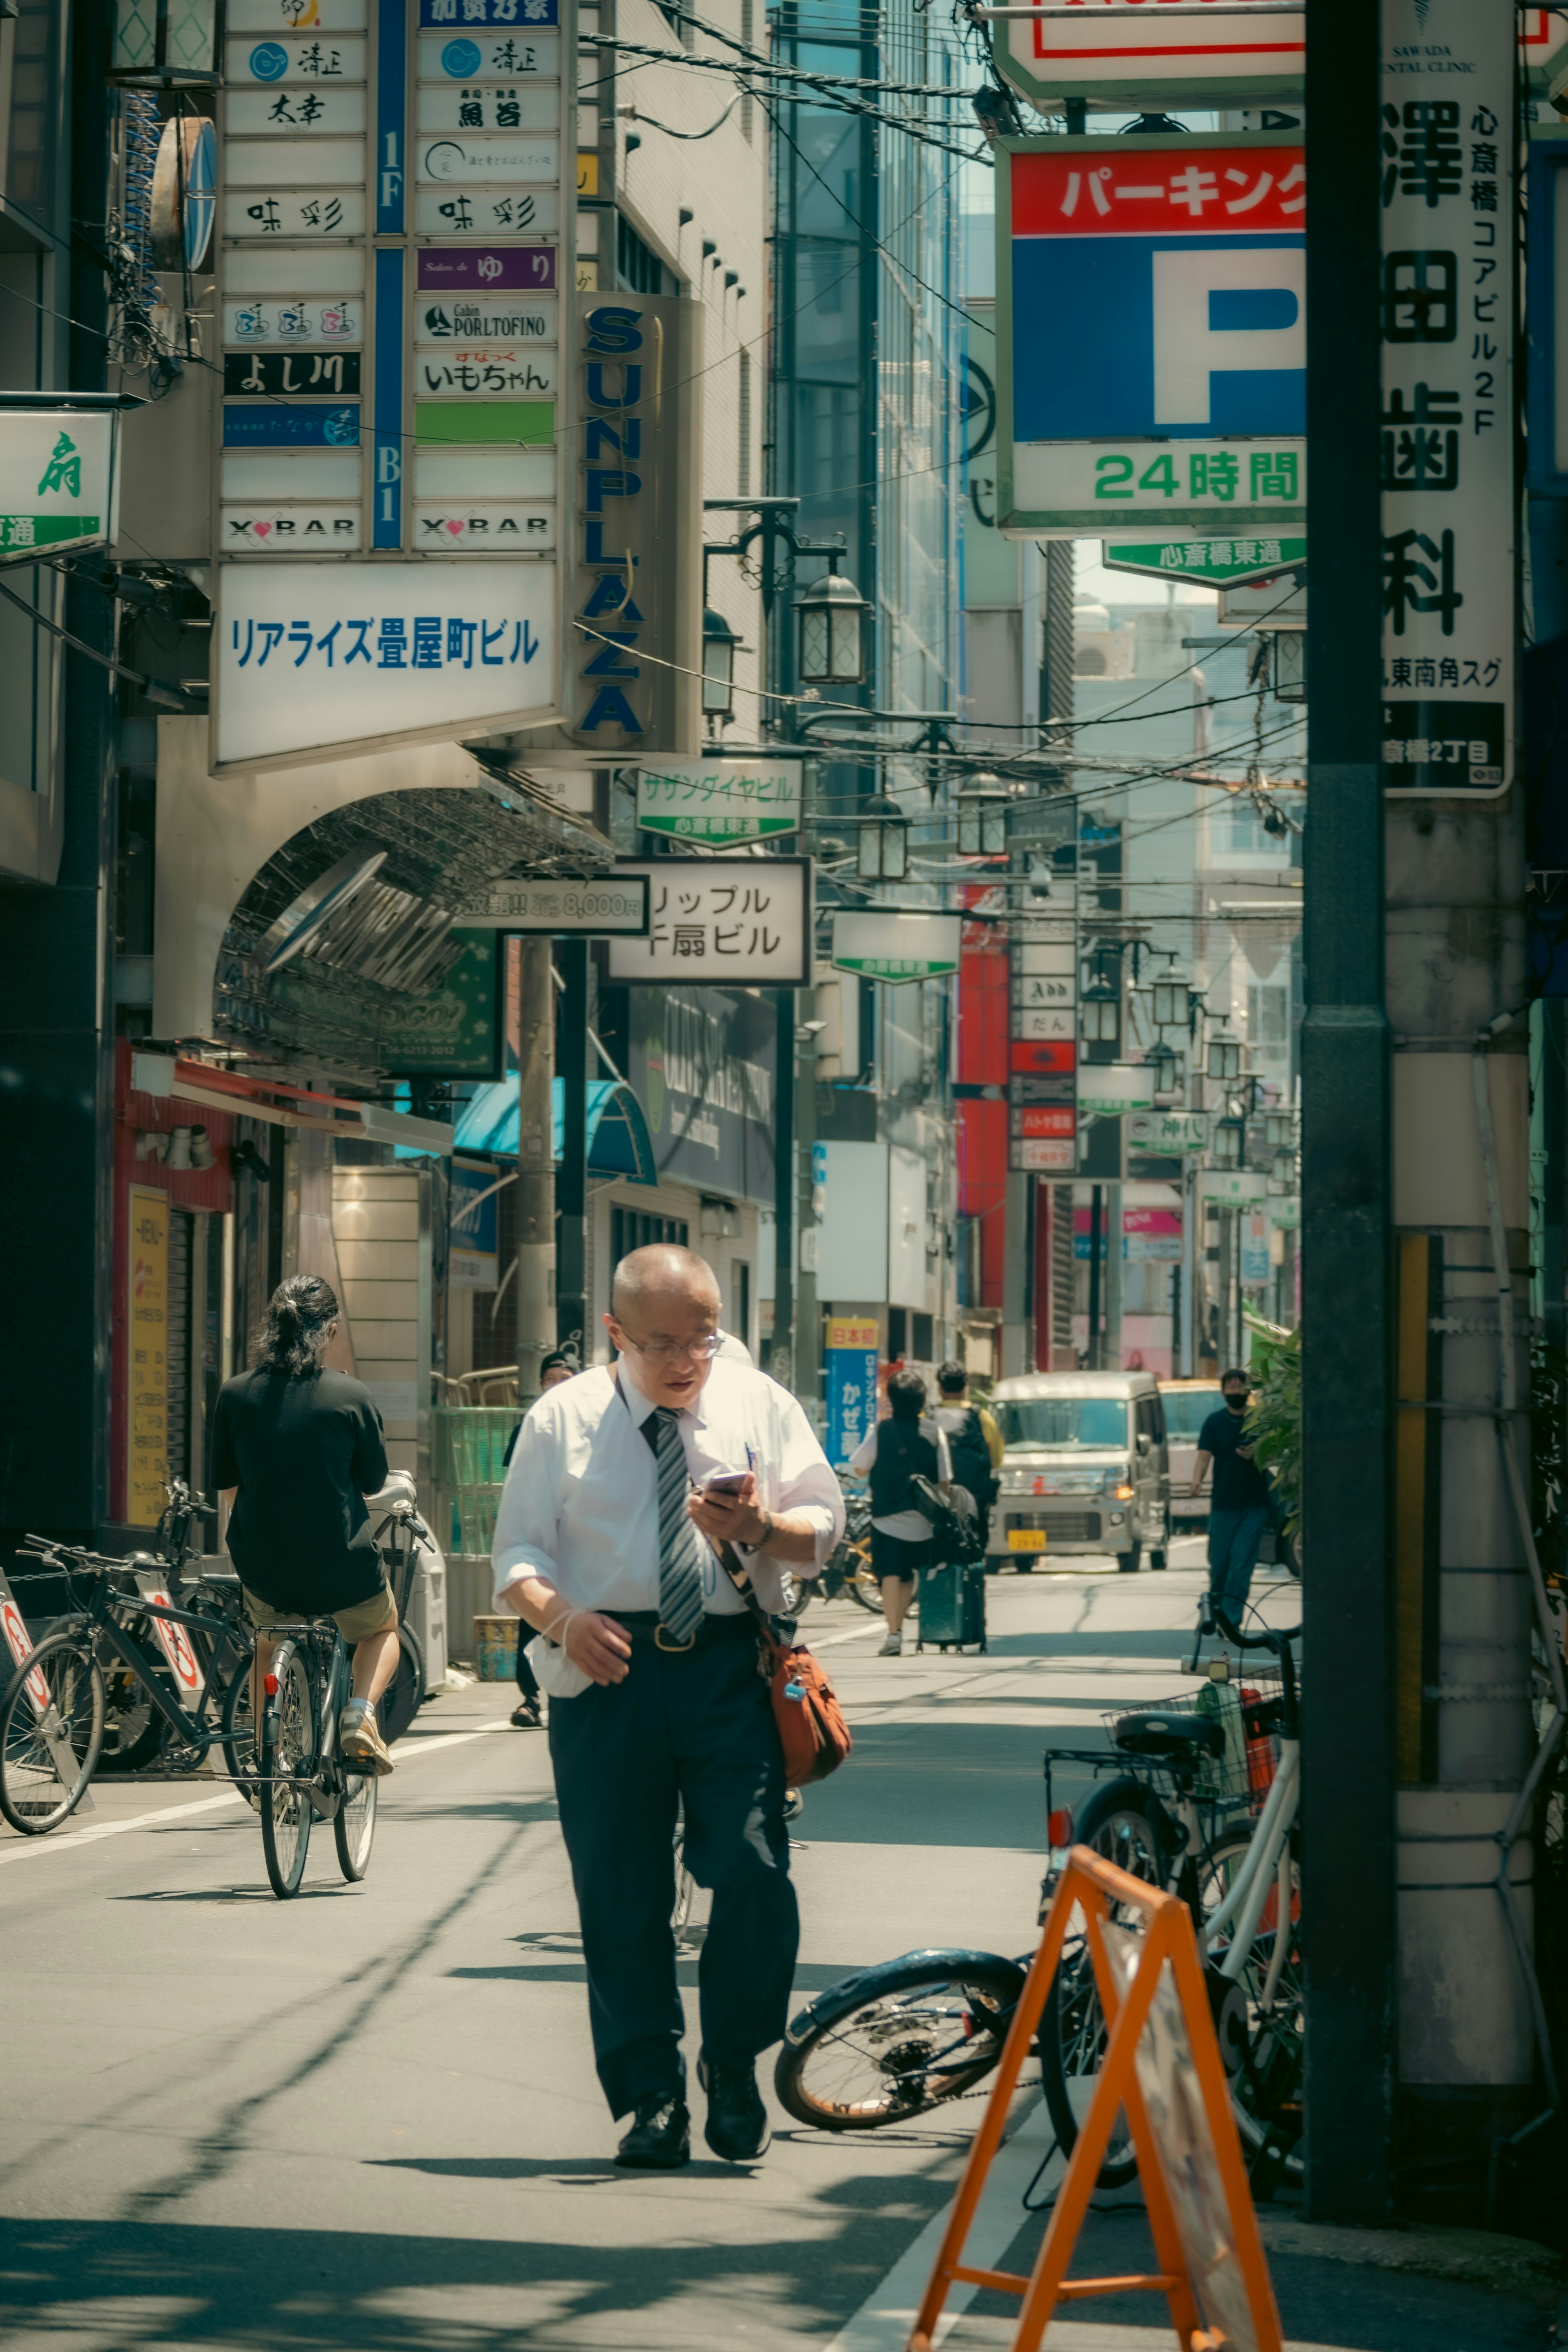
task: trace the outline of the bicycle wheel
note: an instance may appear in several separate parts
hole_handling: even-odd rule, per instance
[[[106,1701],[104,1678],[93,1653],[92,1636],[64,1629],[45,1637],[12,1675],[0,1699],[0,1813],[19,1834],[40,1835],[58,1827],[77,1806],[98,1764],[104,1733]]]
[[[869,1524],[847,1536],[835,1557],[842,1578],[841,1589],[849,1599],[869,1613],[879,1616],[882,1607],[880,1581],[872,1570]]]
[[[781,2103],[795,2119],[827,2131],[870,2130],[929,2112],[974,2087],[995,2066],[1026,1977],[1022,1966],[997,1955],[951,1949],[914,1953],[859,1973],[820,1996],[791,2022],[775,2068],[774,2087]]]
[[[306,1656],[292,1640],[285,1640],[275,1650],[269,1681],[276,1681],[276,1695],[269,1695],[263,1709],[260,1756],[262,1785],[259,1790],[263,1851],[269,1882],[280,1900],[296,1894],[304,1872],[313,1813],[305,1785],[315,1774],[319,1747],[314,1677]]]
[[[226,1770],[254,1811],[259,1805],[259,1791],[255,1784],[258,1769],[252,1697],[252,1670],[248,1662],[237,1670],[224,1693],[222,1724],[222,1748]]]
[[[1248,2149],[1276,2148],[1289,2177],[1300,2179],[1302,2173],[1304,2024],[1300,1866],[1293,1852],[1289,1861],[1291,1895],[1289,1941],[1272,2008],[1265,2014],[1259,2006],[1279,1934],[1279,1885],[1270,1890],[1237,1985],[1243,2009],[1221,2016],[1220,2035],[1238,2128]],[[1215,1911],[1235,1882],[1251,1843],[1251,1829],[1242,1824],[1221,1833],[1205,1852],[1198,1866],[1203,1916]],[[1217,1991],[1215,1974],[1226,1959],[1231,1946],[1221,1937],[1206,1954],[1211,1991]]]
[[[1038,2037],[1043,2090],[1062,2154],[1070,2156],[1104,2056],[1108,2034],[1086,1942],[1070,1931],[1047,2000]],[[1125,1779],[1101,1784],[1076,1813],[1073,1843],[1085,1845],[1135,1877],[1163,1886],[1168,1872],[1168,1837],[1163,1816],[1152,1811],[1147,1793],[1135,1780]],[[1101,2188],[1121,2187],[1135,2177],[1138,2167],[1125,2115],[1119,2113],[1098,2179]],[[1126,1925],[1137,1925],[1140,1914],[1112,1906],[1111,1917]]]
[[[141,1677],[115,1655],[104,1669],[106,1705],[104,1738],[99,1769],[105,1774],[140,1770],[158,1754],[164,1723]],[[153,1636],[152,1621],[142,1618],[132,1621],[126,1630],[142,1646],[147,1646]]]
[[[376,1705],[377,1717],[383,1739],[389,1747],[407,1730],[426,1696],[425,1664],[421,1646],[411,1627],[401,1623],[398,1629],[399,1660],[392,1681]]]
[[[373,1772],[363,1773],[345,1769],[340,1761],[339,1769],[343,1780],[342,1801],[333,1820],[334,1839],[339,1864],[344,1878],[353,1884],[363,1880],[368,1867],[377,1813],[378,1777]]]

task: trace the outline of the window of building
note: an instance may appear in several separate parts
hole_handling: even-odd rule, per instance
[[[616,215],[616,279],[621,289],[655,295],[675,295],[679,289],[674,276],[621,215]]]
[[[647,1213],[613,1204],[611,1213],[611,1257],[613,1265],[635,1250],[658,1243],[687,1246],[689,1230],[686,1221]]]
[[[1287,985],[1253,983],[1247,987],[1247,1018],[1248,1038],[1254,1051],[1275,1055],[1284,1055],[1289,1045],[1289,990]]]

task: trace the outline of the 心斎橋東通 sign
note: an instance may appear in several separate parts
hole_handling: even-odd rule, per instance
[[[289,562],[223,566],[214,632],[214,730],[217,766],[233,767],[401,735],[440,738],[481,718],[500,726],[551,713],[556,696],[553,574],[543,566],[403,562],[354,568]]]
[[[1493,797],[1506,790],[1513,775],[1516,519],[1513,380],[1515,236],[1512,112],[1516,11],[1504,0],[1385,0],[1383,11],[1382,415],[1384,783],[1391,791]]]
[[[37,407],[0,412],[0,564],[38,561],[39,557],[106,543],[113,536],[117,499],[118,417],[112,410]]]
[[[1306,510],[1305,151],[1299,132],[1001,141],[998,145],[998,527],[1027,536],[1301,532]]]
[[[1108,569],[1218,586],[1237,584],[1266,578],[1283,570],[1305,566],[1308,544],[1304,536],[1218,536],[1127,544],[1106,543],[1102,559]]]
[[[961,916],[916,911],[836,911],[833,920],[832,962],[835,967],[884,982],[898,984],[942,977],[959,969],[963,925]]]
[[[1086,6],[1077,20],[1058,11],[1048,18],[1000,20],[994,26],[993,55],[1001,73],[1040,110],[1059,113],[1064,98],[1146,111],[1184,105],[1242,107],[1251,100],[1299,97],[1304,89],[1306,11],[1261,10],[1250,23],[1245,4],[1206,22],[1199,10],[1168,16],[1158,6]]]
[[[643,875],[649,882],[649,923],[646,939],[612,939],[609,949],[609,978],[632,983],[700,982],[717,986],[801,986],[808,983],[812,968],[812,862],[808,857],[714,858],[618,863],[616,875]]]
[[[792,834],[798,829],[801,813],[802,763],[799,760],[762,758],[665,762],[638,769],[637,786],[637,823],[642,831],[719,846]]]
[[[648,931],[649,886],[646,875],[623,873],[593,880],[513,878],[493,882],[479,899],[462,908],[458,919],[465,928],[485,927],[521,934],[646,937]]]

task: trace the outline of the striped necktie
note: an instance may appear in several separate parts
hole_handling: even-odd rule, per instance
[[[659,1612],[662,1624],[674,1641],[683,1643],[694,1634],[703,1613],[702,1570],[704,1544],[687,1510],[690,1482],[676,1412],[657,1406],[649,1418],[654,1426],[660,1566]]]

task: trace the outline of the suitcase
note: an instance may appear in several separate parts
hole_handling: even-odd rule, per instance
[[[940,1565],[923,1570],[920,1575],[918,1653],[930,1644],[946,1650],[972,1645],[986,1650],[984,1564],[983,1560],[965,1564]]]

